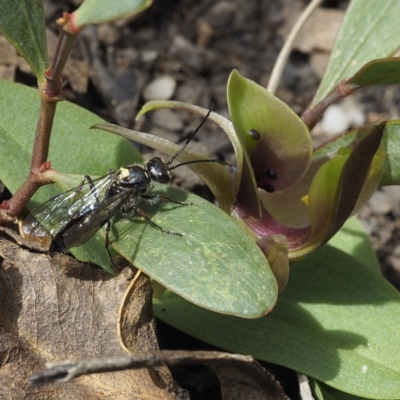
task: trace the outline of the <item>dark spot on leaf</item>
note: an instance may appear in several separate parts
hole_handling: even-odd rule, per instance
[[[274,170],[266,169],[264,172],[267,177],[272,180],[276,180],[278,176],[277,177],[277,173]]]
[[[258,131],[254,129],[250,129],[248,132],[252,139],[256,141],[260,140],[261,136],[259,132]]]
[[[275,191],[275,187],[272,185],[266,185],[264,188],[267,192],[272,193]]]

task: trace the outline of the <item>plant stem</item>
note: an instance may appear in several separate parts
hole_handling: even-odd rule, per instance
[[[350,87],[347,85],[348,79],[343,79],[334,89],[334,90],[318,103],[316,105],[312,105],[308,106],[306,110],[302,113],[301,117],[303,121],[308,127],[311,130],[315,125],[324,112],[330,105],[339,100],[352,94],[359,87]]]
[[[312,13],[322,2],[322,0],[312,0],[303,12],[292,29],[279,55],[275,64],[272,72],[270,78],[267,88],[268,91],[274,94],[276,90],[284,68],[291,51],[293,44],[295,38],[303,25],[308,18]]]
[[[9,222],[13,221],[16,216],[19,215],[29,200],[33,195],[41,186],[52,182],[44,172],[50,168],[50,164],[47,160],[54,118],[58,101],[65,100],[62,91],[62,80],[61,75],[75,39],[76,35],[71,33],[65,28],[64,24],[67,19],[60,19],[60,24],[61,28],[57,47],[51,67],[45,73],[45,84],[39,84],[39,92],[41,101],[36,131],[32,153],[30,173],[24,182],[11,199],[4,201],[0,205],[0,223]]]
[[[76,35],[72,34],[68,32],[61,28],[60,32],[54,58],[51,67],[46,71],[45,75],[47,83],[47,87],[46,89],[47,95],[51,98],[59,96],[62,90],[62,80],[61,75],[66,63],[73,45]]]

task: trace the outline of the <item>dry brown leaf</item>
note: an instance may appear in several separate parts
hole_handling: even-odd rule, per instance
[[[2,306],[0,310],[0,398],[30,399],[57,398],[70,399],[157,399],[171,398],[172,379],[159,375],[152,369],[131,370],[114,373],[97,374],[80,378],[72,382],[58,385],[49,385],[39,389],[28,389],[27,378],[33,372],[44,369],[44,361],[55,361],[121,353],[121,349],[116,331],[116,324],[119,305],[132,274],[127,268],[117,277],[113,277],[101,270],[79,263],[67,256],[60,255],[52,259],[44,254],[33,254],[0,235],[0,254],[4,260],[0,272],[0,298]]]
[[[255,361],[251,363],[246,363],[242,361],[232,360],[220,360],[207,363],[214,371],[218,376],[221,386],[221,391],[223,400],[262,400],[266,399],[281,400],[289,400],[279,382],[275,379],[273,375]]]

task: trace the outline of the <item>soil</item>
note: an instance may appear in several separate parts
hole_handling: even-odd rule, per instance
[[[226,82],[232,69],[236,68],[245,76],[265,86],[288,31],[308,1],[298,0],[265,1],[253,0],[217,1],[213,0],[164,0],[155,2],[149,10],[135,18],[87,28],[78,36],[67,71],[64,90],[67,99],[92,111],[108,121],[158,135],[177,142],[200,122],[192,115],[164,110],[151,113],[134,124],[135,114],[147,100],[162,97],[198,105],[207,108],[213,103],[216,112],[228,117],[226,97]],[[360,217],[370,234],[385,276],[400,289],[400,231],[399,212],[400,188],[382,188],[361,212]],[[326,62],[329,53],[329,49],[312,48],[308,51],[296,49],[292,52],[276,94],[298,113],[302,112],[312,100],[321,78],[319,70]],[[382,115],[390,119],[398,118],[397,111],[400,100],[398,92],[389,86],[365,90],[352,101],[351,107],[356,113],[361,110],[364,121],[373,120]],[[198,369],[175,370],[177,382],[191,391],[192,398],[219,399],[218,381]],[[192,148],[215,158],[233,162],[232,148],[227,138],[211,124],[207,124],[192,144]],[[164,347],[208,348],[202,344],[159,323],[160,344]],[[57,29],[54,21],[65,11],[73,11],[79,1],[45,0],[47,22],[50,29],[49,36],[54,40]],[[182,170],[174,182],[211,200],[211,195],[196,176]],[[325,11],[342,13],[349,1],[331,1],[324,2]],[[330,135],[322,124],[316,128],[316,140],[322,141]],[[33,78],[19,69],[15,80],[33,83]],[[290,398],[296,398],[293,380],[286,389]],[[146,158],[153,156],[150,148],[138,147]],[[285,381],[288,375],[280,370],[279,377]],[[355,121],[349,121],[345,129],[351,128]]]

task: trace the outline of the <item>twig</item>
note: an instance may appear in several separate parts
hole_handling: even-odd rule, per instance
[[[304,400],[314,400],[309,383],[307,376],[300,373],[297,373],[297,377],[299,385],[301,399]]]
[[[44,173],[50,168],[50,164],[47,160],[54,118],[58,101],[62,101],[64,97],[62,93],[62,81],[61,74],[70,53],[76,35],[69,32],[68,28],[69,22],[68,15],[63,15],[65,16],[57,21],[61,27],[58,44],[52,64],[49,69],[45,71],[46,84],[39,84],[39,91],[41,102],[33,148],[32,153],[30,173],[24,182],[11,199],[4,201],[0,204],[0,223],[9,222],[13,221],[15,217],[19,215],[27,203],[36,191],[44,184],[52,183]]]
[[[355,86],[351,86],[351,87],[347,85],[349,80],[348,78],[344,78],[334,89],[334,90],[318,103],[315,105],[311,105],[302,113],[301,117],[303,121],[308,127],[311,130],[315,125],[323,113],[330,105],[339,100],[348,96],[360,87]]]
[[[253,357],[249,356],[212,351],[184,351],[163,350],[159,351],[138,353],[127,355],[119,355],[99,357],[92,358],[79,361],[66,361],[58,363],[46,363],[47,370],[33,374],[29,378],[29,387],[37,387],[54,382],[66,382],[83,375],[105,372],[119,371],[129,369],[134,369],[164,365],[174,366],[201,363],[212,361],[229,360],[250,363],[254,361]]]
[[[302,26],[315,9],[322,3],[322,0],[312,0],[303,12],[292,29],[278,57],[272,72],[267,88],[268,92],[275,93],[279,82],[279,81],[293,45],[294,40]]]

